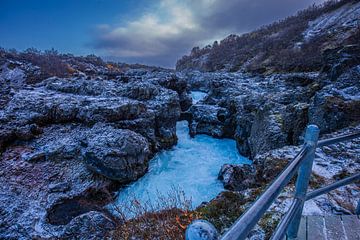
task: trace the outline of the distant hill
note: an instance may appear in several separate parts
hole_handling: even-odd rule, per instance
[[[180,71],[185,70],[216,71],[222,70],[231,71],[237,71],[241,70],[262,73],[278,72],[301,71],[319,71],[323,65],[323,52],[328,49],[332,49],[346,45],[357,44],[360,42],[360,2],[357,0],[342,0],[340,1],[329,1],[320,6],[314,5],[305,10],[300,11],[296,15],[260,28],[252,32],[241,35],[231,35],[219,42],[215,41],[212,46],[209,45],[203,48],[194,47],[189,56],[184,56],[176,63],[176,69]]]
[[[17,66],[22,68],[26,73],[26,83],[36,83],[53,76],[64,78],[82,74],[97,76],[102,76],[106,78],[114,78],[131,69],[156,70],[169,70],[160,67],[141,65],[143,64],[133,64],[121,63],[103,60],[103,59],[93,54],[85,56],[75,56],[72,54],[62,54],[54,49],[41,51],[34,48],[30,48],[24,51],[20,52],[14,49],[7,50],[0,47],[0,71],[2,65],[7,64],[14,69]]]

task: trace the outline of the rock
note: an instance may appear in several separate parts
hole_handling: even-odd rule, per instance
[[[323,55],[325,64],[322,70],[327,73],[331,80],[335,80],[342,74],[349,69],[355,66],[360,65],[360,61],[358,57],[360,53],[360,45],[348,45],[326,50]],[[360,13],[360,7],[359,10]]]
[[[321,131],[325,133],[331,132],[335,130],[343,128],[360,121],[360,65],[350,69],[341,75],[337,81],[324,87],[322,90],[316,93],[311,102],[309,109],[309,119],[310,123],[318,125]]]
[[[107,79],[112,74],[95,67],[89,67],[88,75],[79,73],[77,77],[62,78],[53,77],[46,80],[32,79],[32,85],[21,86],[11,94],[7,94],[7,99],[0,107],[0,161],[0,184],[2,194],[0,198],[0,238],[9,239],[37,239],[60,238],[65,230],[78,229],[86,236],[85,225],[79,225],[86,217],[89,212],[95,211],[102,215],[107,211],[103,208],[114,199],[114,193],[120,188],[122,183],[134,181],[146,172],[149,158],[162,149],[172,147],[176,142],[176,124],[181,112],[181,99],[188,99],[185,82],[166,71],[138,71],[124,73],[126,81]],[[95,230],[101,232],[102,224]],[[21,70],[26,65],[20,63]],[[75,226],[71,222],[77,218]]]
[[[191,96],[187,93],[188,87],[187,81],[184,79],[175,75],[171,75],[167,77],[160,79],[159,84],[164,87],[175,91],[178,93],[180,102],[181,110],[184,111],[188,110],[188,109],[191,105]]]
[[[263,183],[268,184],[272,182],[282,171],[286,166],[296,155],[299,150],[300,152],[300,147],[288,146],[278,149],[272,150],[262,154],[257,155],[253,160],[256,171],[256,175],[259,183]]]
[[[192,104],[192,99],[190,95],[191,94],[189,94],[185,92],[184,92],[179,95],[181,110],[183,111],[187,111],[189,109]]]
[[[153,99],[158,95],[160,94],[159,88],[153,84],[152,84],[148,82],[133,82],[132,84],[127,86],[126,92],[126,96],[132,99],[141,100],[139,101],[144,101],[148,100]]]
[[[257,114],[254,120],[254,124],[252,126],[250,135],[249,139],[251,155],[253,159],[257,154],[266,152],[272,149],[276,149],[287,144],[287,134],[283,131],[284,127],[284,121],[283,116],[280,112],[271,110],[269,111],[265,106],[265,109],[260,109]]]
[[[100,122],[116,123],[118,128],[128,128],[141,134],[147,138],[151,145],[151,151],[155,152],[159,150],[173,146],[177,141],[175,130],[176,121],[180,118],[181,107],[188,108],[189,102],[189,97],[186,91],[186,82],[165,73],[155,73],[151,75],[144,75],[145,80],[133,80],[127,83],[104,80],[87,80],[83,78],[78,78],[63,79],[54,77],[46,80],[34,87],[27,87],[20,90],[14,95],[7,105],[3,112],[4,125],[14,130],[0,138],[0,143],[11,142],[17,139],[28,140],[35,136],[33,132],[27,130],[29,125],[37,124],[42,126],[52,124],[75,123],[80,122],[91,125]]]
[[[226,123],[225,122],[228,115],[228,111],[224,108],[219,107],[215,105],[208,105],[196,104],[191,107],[189,111],[192,115],[192,119],[193,123],[191,124],[191,128],[190,130],[192,135],[205,133],[214,137],[226,137],[227,135]]]
[[[46,158],[46,154],[43,152],[37,152],[33,153],[26,153],[22,155],[22,159],[25,161],[32,162],[44,161]]]
[[[261,240],[266,239],[266,234],[264,230],[262,228],[258,226],[257,226],[252,230],[251,230],[247,237],[248,240]]]
[[[224,165],[223,165],[219,173],[218,178],[223,184],[225,189],[237,191],[239,191],[251,188],[258,186],[258,184],[256,180],[256,169],[251,165],[234,165],[226,164]]]
[[[65,228],[64,233],[61,237],[61,239],[83,239],[85,240],[110,239],[110,232],[115,230],[116,225],[111,219],[107,217],[103,214],[99,212],[92,211],[85,214],[79,216],[73,219]]]
[[[193,105],[189,111],[192,115],[191,134],[203,133],[218,137],[227,137],[234,138],[237,142],[237,146],[241,154],[253,157],[257,154],[288,144],[296,144],[300,142],[300,138],[308,121],[307,116],[308,106],[307,102],[315,93],[318,88],[316,81],[318,74],[314,73],[275,74],[265,77],[256,76],[242,73],[203,73],[202,79],[206,78],[209,83],[207,91],[209,96],[199,104]],[[194,80],[189,77],[189,84]]]
[[[325,73],[293,73],[271,74],[264,76],[247,74],[239,72],[235,73],[222,72],[206,73],[187,73],[183,75],[188,78],[190,87],[194,81],[206,81],[206,87],[207,97],[199,104],[193,105],[187,113],[192,113],[192,117],[184,114],[182,116],[192,120],[190,127],[192,135],[199,133],[206,134],[217,137],[235,138],[240,154],[253,158],[258,154],[287,145],[297,145],[301,143],[305,127],[310,123],[314,123],[320,126],[324,132],[330,132],[358,122],[360,118],[357,113],[359,89],[359,67],[357,66],[344,71],[334,82],[329,82]]]
[[[13,142],[16,138],[15,131],[11,129],[8,127],[4,127],[0,133],[0,151],[1,151],[7,146],[9,142]]]
[[[66,148],[62,146],[55,148],[44,147],[38,151],[42,151],[47,148],[50,152],[45,152],[45,158],[41,161],[25,161],[21,156],[29,152],[34,151],[30,146],[11,146],[2,154],[0,164],[1,169],[0,173],[1,191],[3,193],[0,197],[0,238],[11,239],[48,238],[59,235],[66,224],[72,219],[78,215],[93,210],[100,210],[113,199],[113,191],[119,187],[116,184],[107,179],[95,176],[90,172],[82,161],[76,157],[72,158],[66,158]],[[48,146],[62,142],[66,145],[68,143],[59,137],[59,133],[49,134],[45,128],[47,136],[33,143],[33,147],[42,142],[47,142]],[[49,137],[54,137],[59,140],[53,143]]]
[[[65,192],[69,190],[70,189],[70,185],[68,183],[65,182],[61,183],[53,184],[53,183],[48,186],[49,190],[51,193],[58,192]]]
[[[214,226],[210,223],[204,220],[196,220],[189,225],[186,230],[186,239],[192,239],[211,240],[216,240],[220,237],[217,231]]]
[[[184,72],[180,72],[177,74],[181,76],[179,77],[186,79],[187,84],[189,85],[192,90],[203,91],[205,91],[209,89],[211,78],[208,78],[207,75],[199,71],[188,71]]]
[[[86,147],[83,152],[83,157],[89,169],[107,177],[122,182],[134,181],[146,172],[150,153],[148,141],[141,135],[129,130],[117,129],[104,125],[95,125],[88,134],[86,134]]]
[[[17,63],[13,62],[9,62],[0,67],[0,81],[8,81],[11,88],[19,88],[25,85],[25,78],[26,76],[24,72],[21,68],[17,67],[20,65]]]
[[[271,103],[273,104],[267,104],[263,107],[259,109],[255,117],[254,122],[251,127],[250,137],[248,139],[249,146],[251,153],[251,157],[253,158],[258,154],[264,153],[270,150],[279,148],[286,145],[297,145],[302,142],[301,140],[308,122],[307,118],[308,114],[309,105],[305,103],[294,103],[286,105]]]

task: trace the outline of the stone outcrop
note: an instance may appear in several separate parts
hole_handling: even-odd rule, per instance
[[[192,106],[189,110],[192,115],[192,119],[190,127],[190,134],[194,135],[197,134],[207,134],[211,136],[220,138],[227,136],[227,132],[225,120],[228,118],[228,111],[224,108],[219,107],[215,105],[207,105],[197,104]]]
[[[94,124],[98,122],[115,123],[117,128],[133,129],[146,137],[152,145],[152,151],[171,146],[176,142],[175,129],[175,124],[180,115],[180,105],[178,93],[160,86],[156,79],[143,83],[136,81],[124,84],[114,81],[108,81],[77,79],[67,79],[51,78],[35,87],[26,87],[15,93],[12,99],[0,114],[4,129],[9,129],[0,140],[4,143],[18,138],[31,137],[32,133],[28,126],[40,126],[58,123],[69,123]]]
[[[147,172],[149,159],[158,151],[173,146],[177,141],[175,126],[182,110],[187,110],[190,105],[186,82],[169,72],[131,70],[113,79],[106,80],[82,74],[77,77],[67,78],[53,77],[31,85],[25,82],[26,73],[24,69],[23,75],[13,74],[16,79],[0,109],[1,188],[0,205],[0,238],[11,239],[26,239],[33,238],[50,239],[54,238],[69,239],[102,239],[115,228],[115,224],[105,206],[113,201],[114,194],[123,184],[136,180]],[[23,63],[16,63],[15,69],[25,68]],[[23,82],[18,79],[24,77]],[[9,65],[3,67],[8,69]]]
[[[111,232],[116,229],[116,224],[110,219],[104,215],[98,212],[91,211],[85,214],[79,216],[75,218],[67,225],[63,235],[60,237],[67,239],[77,239],[80,235],[82,239],[87,239],[91,240],[102,239],[111,239]]]
[[[222,181],[223,184],[225,189],[239,191],[254,187],[257,185],[256,178],[256,172],[255,168],[251,165],[234,165],[226,164],[224,165],[223,165],[219,173],[218,179]]]
[[[310,102],[316,91],[320,89],[323,84],[315,79],[319,79],[319,73],[307,73],[275,74],[267,76],[260,76],[241,73],[203,73],[210,82],[207,90],[208,94],[205,99],[191,107],[188,111],[192,116],[191,130],[193,134],[202,133],[217,137],[226,137],[235,139],[240,153],[252,158],[261,153],[290,144],[299,144],[304,130],[308,121],[308,111]],[[193,87],[190,80],[190,87]]]
[[[139,134],[129,130],[115,129],[114,128],[102,125],[97,125],[92,128],[91,133],[86,136],[86,140],[81,143],[87,147],[83,150],[83,159],[88,167],[95,172],[112,179],[122,182],[127,182],[136,180],[146,172],[150,152],[147,140]]]
[[[360,65],[359,65],[347,70],[336,79],[336,81],[333,81],[316,93],[309,106],[309,122],[318,125],[322,132],[328,133],[340,128],[343,128],[348,126],[355,122],[359,121],[360,117]]]
[[[218,137],[227,137],[235,139],[240,153],[251,158],[255,158],[259,154],[288,145],[297,145],[301,143],[306,125],[310,123],[317,124],[324,134],[360,122],[360,116],[358,111],[360,107],[359,100],[360,64],[344,71],[336,80],[329,80],[328,72],[314,73],[301,73],[273,74],[264,76],[239,73],[203,73],[209,84],[206,90],[208,94],[205,99],[191,107],[188,112],[192,121],[190,125],[192,134],[203,133]],[[190,73],[188,73],[190,87],[196,89],[196,86],[192,86],[193,81]]]
[[[9,239],[49,238],[60,236],[64,228],[73,218],[90,211],[106,212],[103,207],[112,201],[114,191],[119,188],[119,184],[103,177],[93,174],[79,158],[79,146],[73,141],[71,135],[59,137],[60,133],[65,135],[69,128],[60,128],[64,131],[54,132],[30,145],[18,144],[7,147],[6,151],[2,154],[0,162],[1,166],[0,179],[1,183],[0,210],[0,238]],[[39,150],[43,153],[35,153]]]

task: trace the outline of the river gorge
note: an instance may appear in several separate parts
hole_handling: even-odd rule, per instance
[[[183,192],[186,199],[191,200],[193,208],[216,197],[220,192],[224,190],[223,185],[217,178],[219,171],[224,164],[249,164],[252,162],[246,158],[241,156],[237,151],[235,141],[230,139],[216,139],[206,135],[197,135],[193,138],[190,137],[186,120],[177,123],[177,131],[178,141],[177,145],[170,150],[163,151],[156,155],[150,162],[148,173],[144,176],[124,189],[120,191],[116,201],[119,206],[126,206],[126,203],[135,199],[143,204],[150,202],[153,206],[157,206],[161,196],[169,197],[168,195],[173,193],[174,190]]]

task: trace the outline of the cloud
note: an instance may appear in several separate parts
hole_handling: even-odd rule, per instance
[[[191,0],[159,0],[156,4],[156,8],[151,11],[145,12],[137,18],[118,26],[114,26],[103,24],[97,26],[94,36],[93,47],[102,53],[102,55],[128,62],[135,62],[168,67],[173,67],[177,59],[189,52],[192,47],[200,45],[210,44],[216,39],[220,39],[231,33],[241,33],[249,31],[262,25],[295,13],[298,10],[306,7],[314,3],[319,3],[323,0],[304,0],[302,1],[294,0],[199,0],[195,1]]]

